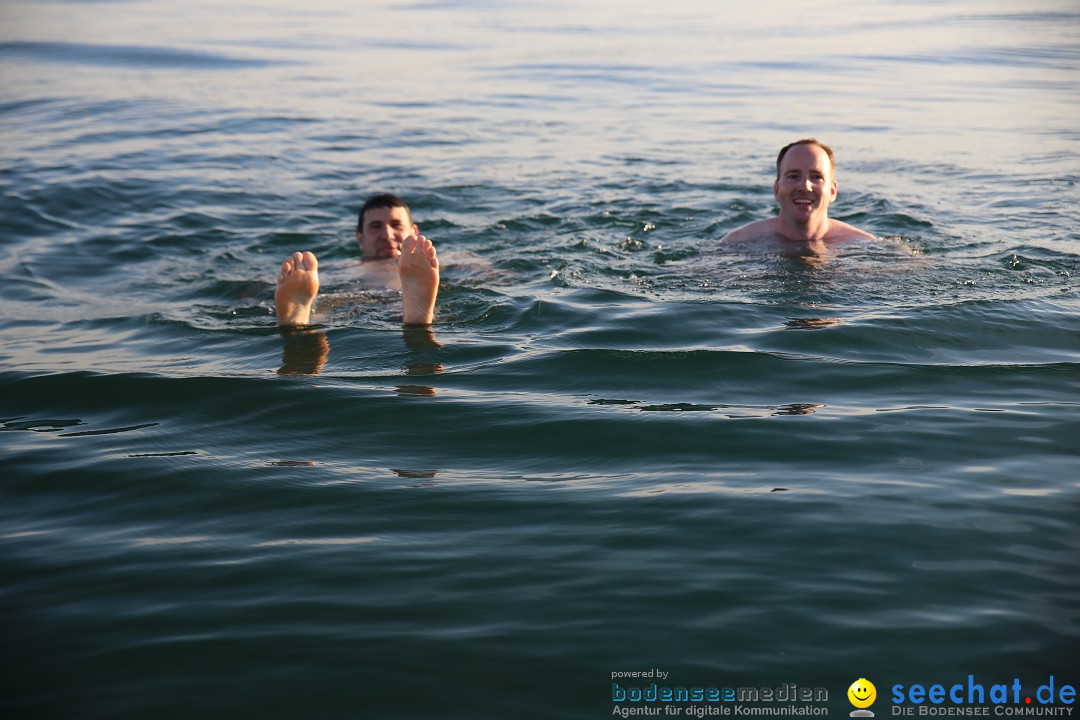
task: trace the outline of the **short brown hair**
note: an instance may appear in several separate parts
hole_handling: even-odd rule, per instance
[[[814,145],[822,149],[826,154],[829,159],[832,172],[835,175],[836,164],[833,150],[828,146],[814,138],[804,138],[788,144],[781,149],[776,160],[776,166],[777,180],[780,176],[780,170],[783,158],[790,149],[798,145]]]
[[[363,226],[364,216],[367,211],[374,209],[399,207],[404,208],[411,222],[411,211],[406,203],[400,198],[395,195],[388,193],[380,193],[369,197],[359,211],[357,221],[357,231],[363,233]]]

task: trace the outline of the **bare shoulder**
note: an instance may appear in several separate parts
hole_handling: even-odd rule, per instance
[[[857,239],[879,239],[874,235],[862,230],[842,221],[830,219],[829,224],[830,222],[827,240],[832,241],[839,241]]]
[[[755,221],[740,227],[726,234],[720,241],[723,243],[736,243],[751,242],[771,236],[775,234],[775,218],[766,218],[766,219]]]
[[[440,263],[449,266],[486,270],[492,267],[491,262],[469,250],[451,250],[439,254]]]

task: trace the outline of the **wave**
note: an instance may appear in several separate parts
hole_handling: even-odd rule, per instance
[[[4,57],[79,65],[95,65],[128,67],[171,68],[187,70],[217,70],[262,67],[285,64],[285,60],[275,59],[241,58],[207,52],[158,47],[84,43],[14,41],[0,43],[0,57]]]

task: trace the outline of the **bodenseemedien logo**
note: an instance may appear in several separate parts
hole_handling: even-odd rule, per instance
[[[874,713],[868,709],[874,702],[876,698],[876,688],[871,682],[864,678],[859,678],[848,688],[847,695],[850,702],[857,709],[850,713],[850,717],[874,717]]]

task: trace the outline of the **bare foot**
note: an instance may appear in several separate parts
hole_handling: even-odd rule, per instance
[[[276,312],[279,325],[285,326],[309,324],[312,305],[319,288],[318,263],[312,252],[297,252],[284,261],[278,275],[275,296]]]
[[[433,312],[439,284],[439,264],[434,246],[427,238],[421,235],[407,237],[402,245],[399,260],[399,270],[402,287],[403,313],[403,321],[405,325],[420,324],[431,324],[433,320]]]

